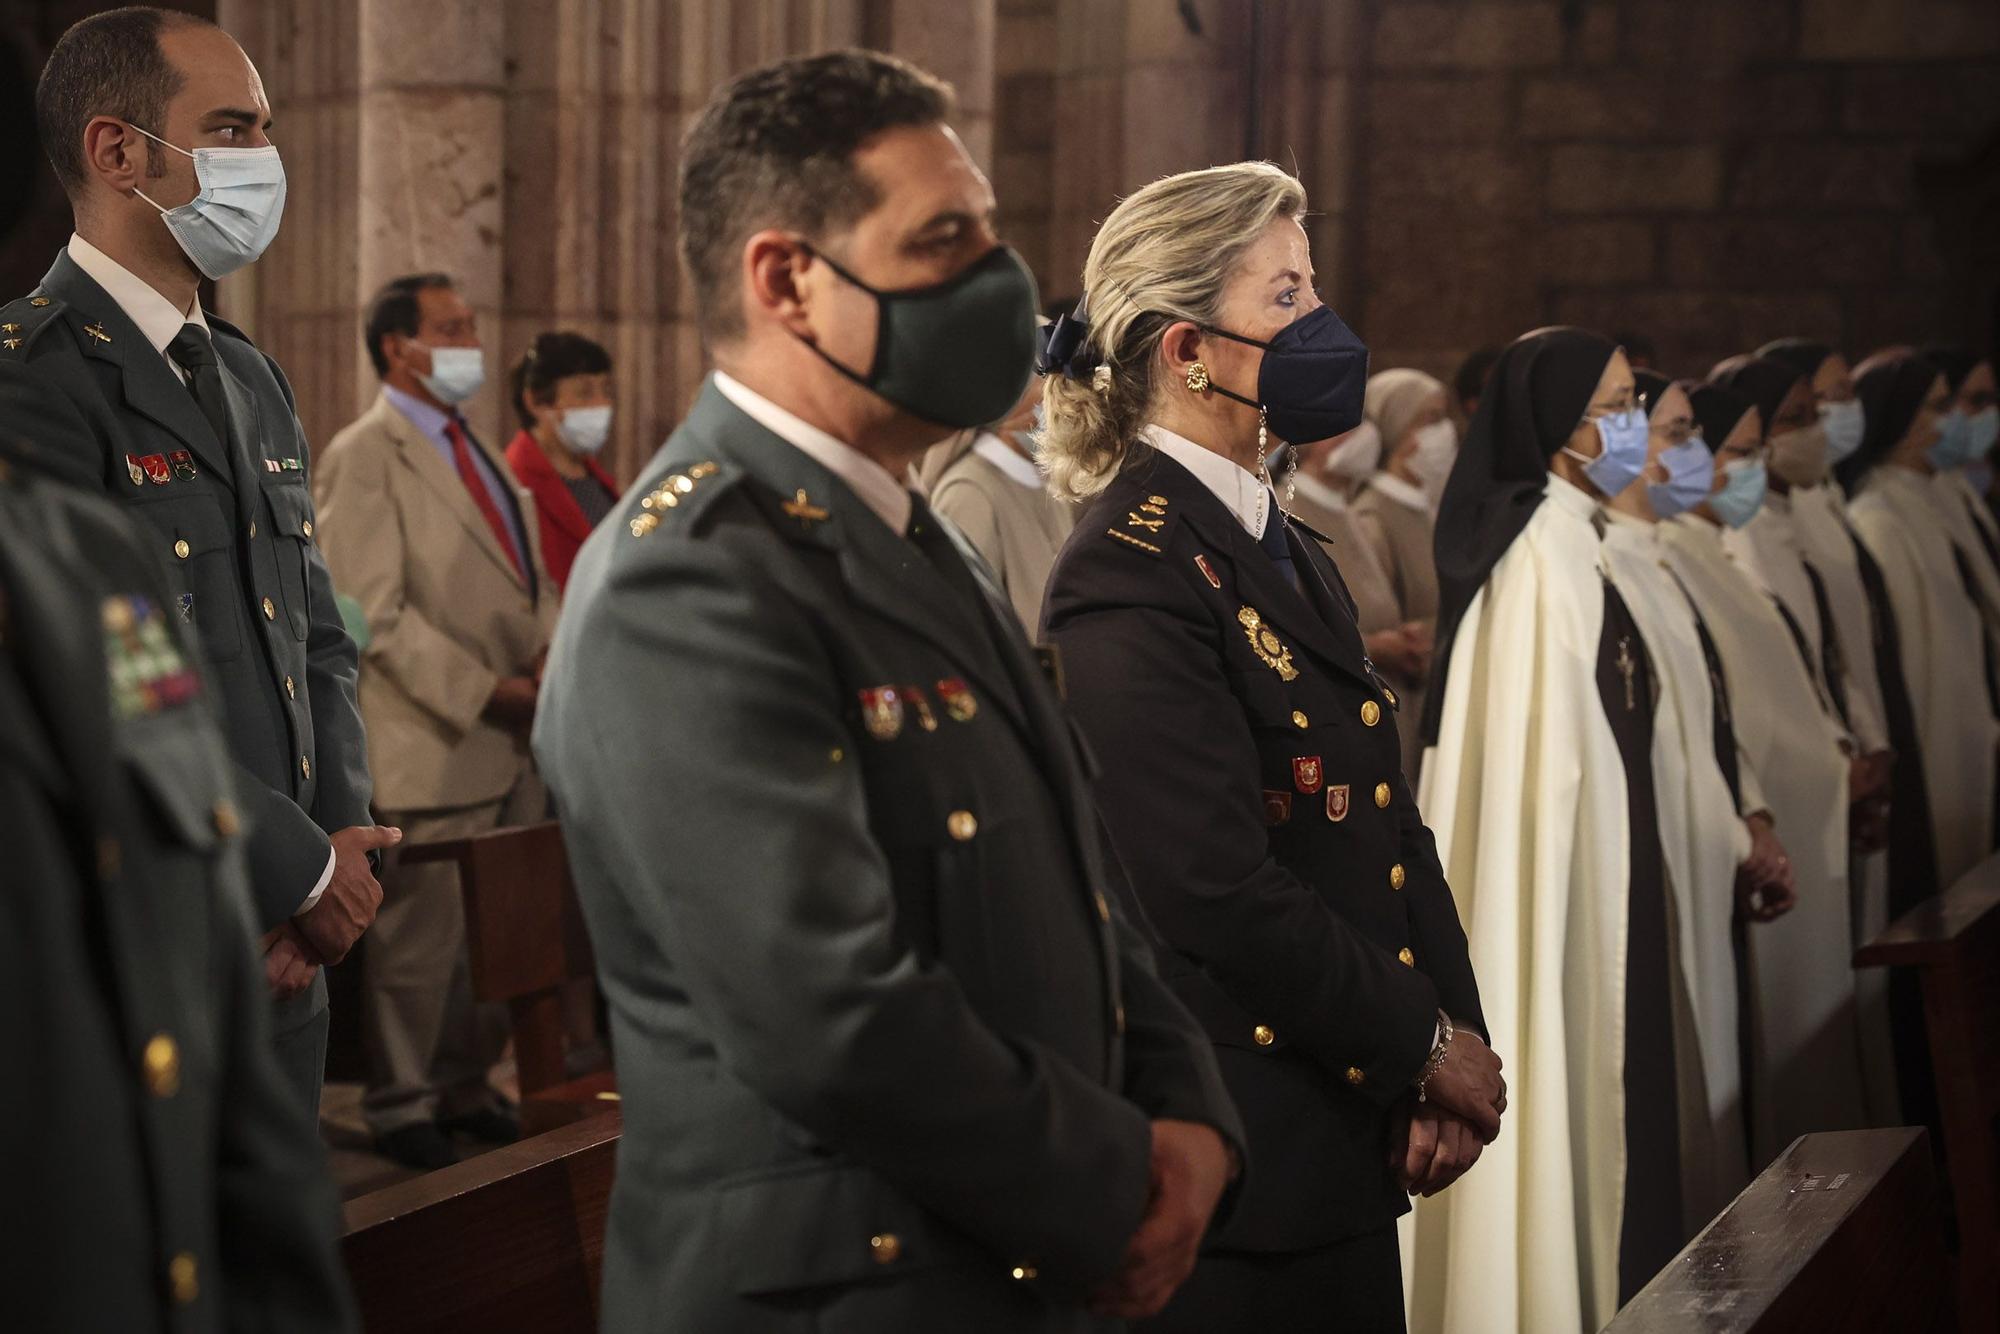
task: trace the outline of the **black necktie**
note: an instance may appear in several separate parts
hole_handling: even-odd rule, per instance
[[[1289,548],[1283,514],[1274,497],[1270,501],[1263,532],[1259,539],[1259,545],[1280,573],[1294,589],[1303,593],[1304,589]]]
[[[200,326],[188,322],[168,344],[167,351],[172,360],[188,374],[190,390],[214,432],[218,445],[233,459],[229,429],[229,414],[219,366],[210,337]]]

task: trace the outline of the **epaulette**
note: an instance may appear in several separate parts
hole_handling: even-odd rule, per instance
[[[638,499],[636,508],[626,521],[631,537],[642,538],[651,535],[671,517],[683,528],[690,523],[720,495],[727,490],[739,473],[726,471],[713,461],[703,461],[668,473]]]
[[[41,333],[55,323],[54,317],[67,307],[62,300],[39,293],[17,299],[0,308],[0,353],[23,354]]]
[[[1168,498],[1155,492],[1141,497],[1106,529],[1107,537],[1118,544],[1157,557],[1163,555],[1178,517],[1171,509]]]

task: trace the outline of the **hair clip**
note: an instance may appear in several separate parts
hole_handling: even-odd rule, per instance
[[[1043,375],[1058,373],[1071,380],[1081,380],[1090,369],[1091,361],[1087,340],[1088,327],[1086,318],[1080,310],[1073,314],[1064,314],[1038,332],[1038,346],[1035,364],[1036,373]]]

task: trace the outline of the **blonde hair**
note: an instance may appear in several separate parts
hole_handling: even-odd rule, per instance
[[[1043,387],[1044,426],[1037,458],[1057,496],[1082,501],[1102,490],[1121,468],[1158,389],[1160,337],[1171,324],[1184,320],[1206,326],[1217,323],[1223,292],[1243,255],[1276,217],[1301,218],[1306,208],[1305,188],[1295,177],[1269,162],[1244,162],[1172,175],[1151,183],[1120,202],[1097,231],[1085,263],[1083,309],[1087,312],[1086,361],[1093,369],[1076,380],[1051,372]]]

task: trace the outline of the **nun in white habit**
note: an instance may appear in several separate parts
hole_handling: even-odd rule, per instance
[[[2000,736],[1982,677],[1986,648],[1985,626],[1952,542],[1939,521],[1931,453],[1951,400],[1947,382],[1931,363],[1906,350],[1878,354],[1858,367],[1857,386],[1868,420],[1862,447],[1839,471],[1849,493],[1852,520],[1884,574],[1900,635],[1900,650],[1923,758],[1940,886],[1947,887],[1993,850],[1996,741]]]
[[[1764,483],[1760,415],[1748,398],[1709,384],[1691,395],[1694,410],[1719,464],[1714,491],[1706,502],[1660,526],[1666,557],[1713,637],[1728,684],[1737,743],[1792,863],[1798,901],[1791,913],[1748,934],[1748,1000],[1751,1010],[1751,1172],[1759,1170],[1798,1134],[1809,1131],[1854,1128],[1867,1123],[1851,954],[1848,879],[1849,762],[1845,729],[1826,706],[1790,628],[1764,589],[1730,556],[1722,541],[1724,529],[1746,524],[1761,505]]]
[[[1599,1329],[1686,1241],[1679,1101],[1684,1062],[1700,1059],[1674,1037],[1675,933],[1653,790],[1654,670],[1642,634],[1599,566],[1598,508],[1643,470],[1648,436],[1626,357],[1605,338],[1579,329],[1555,327],[1517,339],[1496,363],[1443,496],[1437,530],[1440,671],[1427,700],[1421,803],[1460,903],[1493,1037],[1516,1054],[1515,1125],[1449,1193],[1419,1201],[1405,1233],[1411,1325],[1418,1332]]]

